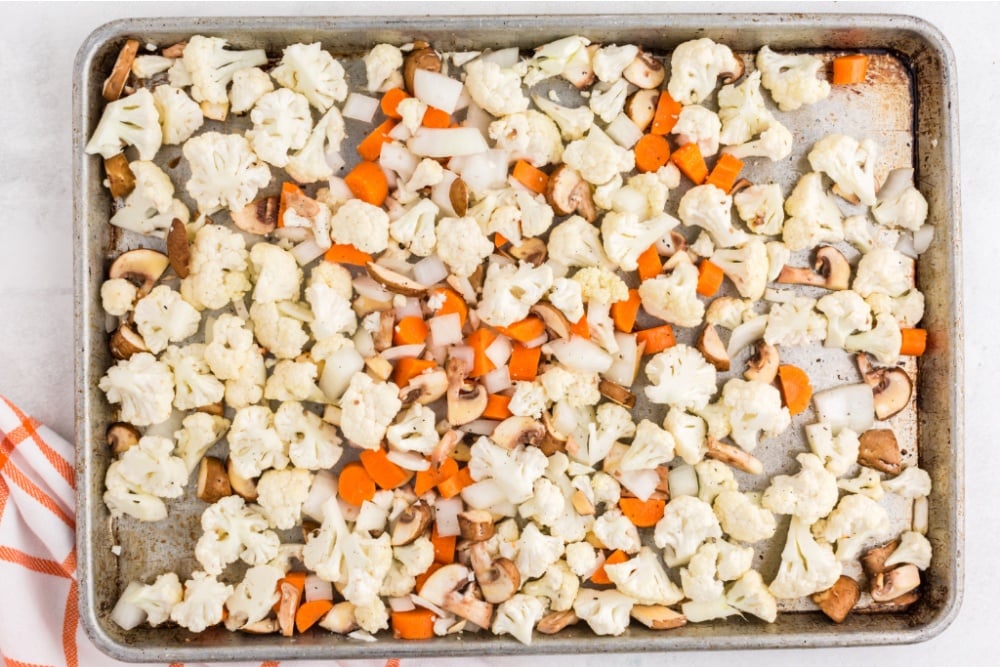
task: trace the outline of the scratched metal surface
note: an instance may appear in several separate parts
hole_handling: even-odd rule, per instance
[[[81,615],[89,633],[104,650],[124,660],[217,660],[639,651],[901,643],[924,640],[940,632],[956,614],[962,591],[962,318],[954,62],[946,42],[931,26],[907,17],[671,15],[655,17],[454,17],[386,23],[369,19],[216,19],[119,21],[100,28],[82,46],[77,59],[74,93],[76,284],[78,541],[81,587]],[[265,47],[274,56],[283,44],[320,40],[346,63],[351,80],[364,75],[356,56],[377,42],[403,43],[422,37],[441,50],[474,50],[510,46],[529,48],[569,33],[583,34],[597,42],[638,43],[664,56],[677,43],[705,35],[733,47],[752,66],[752,53],[764,43],[778,50],[808,50],[829,61],[841,50],[865,49],[873,58],[867,85],[835,87],[826,101],[797,112],[775,112],[796,137],[792,156],[778,165],[752,159],[747,175],[755,182],[775,180],[788,195],[797,175],[809,169],[804,157],[813,142],[832,131],[875,140],[880,145],[879,177],[893,167],[914,166],[936,227],[936,240],[918,267],[918,285],[928,298],[924,326],[930,330],[930,348],[919,364],[906,363],[919,388],[915,400],[891,422],[906,452],[907,463],[917,461],[933,475],[929,535],[935,555],[920,602],[904,614],[854,614],[837,630],[806,601],[782,607],[801,612],[780,615],[776,625],[738,620],[692,625],[662,634],[632,626],[622,637],[601,638],[578,626],[553,637],[537,636],[531,647],[484,633],[413,643],[381,638],[378,644],[361,644],[319,631],[290,639],[235,634],[216,628],[195,636],[181,629],[139,629],[124,634],[109,618],[110,609],[127,582],[174,570],[183,577],[198,567],[192,553],[202,506],[191,494],[170,504],[170,519],[154,524],[110,519],[102,502],[103,476],[110,459],[102,437],[112,413],[96,384],[109,362],[105,321],[99,302],[99,289],[111,257],[147,241],[114,232],[107,222],[111,208],[99,159],[85,156],[81,149],[101,113],[100,85],[125,37],[166,45],[196,33],[224,36],[237,48]],[[765,463],[765,475],[755,478],[737,472],[741,489],[760,489],[771,475],[795,470],[794,453],[807,450],[800,427],[815,420],[811,408],[797,417],[784,437],[764,442],[754,453]],[[783,359],[807,369],[817,390],[859,378],[846,355],[811,348],[783,350]],[[768,581],[777,567],[784,527],[780,524],[778,540],[759,550],[757,566]],[[170,170],[179,147],[164,147],[158,156],[183,196],[184,163]],[[910,503],[884,501],[896,533],[910,525]],[[662,410],[640,404],[635,416],[662,419]],[[366,126],[349,120],[352,141],[356,142]],[[667,211],[673,212],[684,188],[673,193]],[[121,545],[121,558],[110,553],[113,544]],[[803,253],[792,260],[803,266],[807,260]],[[733,364],[741,370],[746,353]],[[278,180],[263,192],[278,191]],[[852,260],[857,254],[842,246]]]

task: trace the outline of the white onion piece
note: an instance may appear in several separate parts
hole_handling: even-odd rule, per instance
[[[333,172],[338,172],[347,163],[340,151],[327,149],[324,154],[325,160],[327,164]]]
[[[321,247],[312,236],[306,240],[292,248],[291,252],[300,266],[304,266],[310,263],[324,254],[327,248]]]
[[[371,333],[362,327],[359,326],[353,338],[355,349],[362,357],[366,358],[374,356],[376,352],[374,348],[374,341]]]
[[[472,128],[476,129],[484,138],[488,137],[488,133],[489,125],[496,119],[480,107],[473,101],[468,106],[465,119],[462,123],[462,127]]]
[[[448,499],[440,498],[435,502],[435,520],[438,535],[442,537],[456,536],[460,533],[459,526],[458,515],[463,509],[463,502],[461,497],[453,497]]]
[[[559,402],[554,405],[552,411],[552,425],[556,432],[564,436],[571,434],[579,427],[577,412],[564,402]]]
[[[379,100],[375,98],[353,92],[348,95],[341,112],[343,117],[359,120],[366,123],[371,122],[379,106]]]
[[[696,470],[694,466],[687,464],[680,464],[670,469],[668,477],[668,483],[671,497],[688,496],[697,496],[699,492],[699,483]]]
[[[394,306],[394,309],[397,321],[405,317],[418,317],[422,318],[423,314],[420,300],[415,297],[407,297],[398,304]]]
[[[470,370],[474,362],[474,350],[469,346],[453,346],[449,348],[449,357],[462,361]]]
[[[877,194],[877,200],[881,201],[895,199],[912,184],[914,171],[912,168],[898,168],[890,171]]]
[[[786,289],[782,289],[771,287],[765,289],[762,299],[774,303],[787,303],[793,300],[797,295],[795,290],[790,288]]]
[[[567,367],[578,371],[594,373],[600,373],[608,370],[612,364],[612,356],[590,341],[578,336],[572,336],[569,340],[561,339],[547,343],[543,348],[543,352],[552,355],[561,363]]]
[[[478,58],[483,62],[490,62],[495,63],[502,68],[509,68],[513,67],[518,63],[520,56],[518,48],[514,47],[511,47],[485,53]]]
[[[127,601],[126,598],[132,596],[139,595],[141,590],[144,586],[139,582],[130,582],[118,600],[111,613],[111,619],[124,630],[131,630],[145,622],[147,617],[147,613],[132,602]]]
[[[412,137],[412,133],[408,127],[404,123],[400,122],[395,125],[387,134],[388,137],[396,141],[405,142]]]
[[[461,319],[458,313],[451,313],[430,318],[426,321],[429,327],[431,340],[435,346],[447,346],[460,344],[463,340],[461,323]],[[489,349],[487,349],[487,356],[489,353]]]
[[[426,345],[422,344],[414,344],[394,346],[382,351],[379,355],[387,361],[395,361],[402,358],[411,357],[419,357],[425,349]]]
[[[413,611],[417,607],[409,596],[405,597],[399,597],[389,598],[389,606],[392,611],[397,612]]]
[[[434,285],[446,279],[449,273],[447,268],[437,255],[431,255],[424,258],[412,266],[412,271],[414,279],[418,282],[424,285]]]
[[[913,236],[911,232],[905,232],[900,234],[894,249],[898,252],[912,259],[917,259],[919,254],[914,246]]]
[[[767,317],[763,314],[752,319],[737,326],[731,333],[727,349],[727,353],[731,359],[735,359],[737,354],[752,343],[762,338],[767,324]]]
[[[873,391],[866,383],[843,385],[815,393],[813,399],[819,421],[829,424],[836,435],[843,427],[849,428],[857,433],[861,433],[871,428],[875,422],[874,401]]]
[[[656,488],[660,481],[659,475],[655,470],[649,469],[624,471],[618,470],[614,472],[614,477],[620,484],[631,492],[640,500],[645,501],[656,491]]]
[[[413,88],[414,96],[422,102],[430,106],[450,114],[455,112],[464,87],[461,82],[438,72],[422,69],[416,69],[413,75]]]
[[[620,113],[605,129],[606,133],[617,143],[624,148],[631,149],[644,134],[626,114]]]
[[[599,568],[603,566],[606,560],[603,550],[598,549],[596,552],[597,557],[593,566],[583,575],[582,579],[585,580],[589,579]]]
[[[463,86],[461,93],[456,103],[455,108],[455,112],[457,112],[467,108],[472,103],[472,99],[467,89]]]
[[[512,383],[509,372],[508,366],[503,365],[484,375],[481,379],[482,384],[488,393],[495,394],[502,392],[512,387]]]
[[[930,224],[923,224],[920,228],[913,232],[913,245],[914,249],[918,255],[923,254],[928,249],[934,238],[934,227]]]
[[[457,428],[459,431],[476,435],[491,436],[499,423],[498,421],[486,419],[478,419],[458,427]]]
[[[273,233],[274,237],[283,240],[288,240],[294,243],[298,243],[303,242],[312,237],[311,227],[288,226],[276,228]]]
[[[415,605],[429,610],[435,613],[440,618],[453,618],[453,616],[430,601],[416,594],[411,594],[409,597]]]
[[[342,178],[334,176],[328,180],[328,188],[330,197],[338,201],[343,202],[353,198],[354,196],[350,189]]]
[[[333,600],[333,587],[331,582],[325,581],[313,572],[306,576],[304,588],[304,595],[307,602],[318,600]]]
[[[407,142],[408,148],[418,156],[438,158],[445,157],[472,155],[485,152],[489,147],[484,137],[477,129],[464,127],[454,128],[429,128],[421,127]]]
[[[452,52],[447,55],[452,64],[457,67],[462,67],[473,60],[477,58],[481,55],[481,51],[459,51],[455,52]]]
[[[374,643],[378,640],[371,634],[362,630],[356,630],[351,632],[346,635],[348,638],[369,643]]]
[[[427,352],[431,359],[441,366],[444,366],[448,357],[448,348],[441,346],[429,346]]]
[[[458,173],[473,192],[480,193],[503,188],[507,183],[509,156],[507,151],[495,149],[478,152],[474,154],[458,156],[449,162],[449,168]]]
[[[497,482],[493,479],[485,479],[474,483],[464,488],[461,492],[461,498],[468,506],[474,509],[486,509],[507,499],[503,490]]]
[[[514,517],[517,513],[517,507],[507,499],[505,499],[500,502],[490,506],[488,509],[491,514],[507,517]]]
[[[505,336],[500,335],[485,349],[485,354],[490,361],[497,367],[505,365],[510,358],[513,350],[513,346],[510,340]]]
[[[452,205],[450,193],[453,182],[458,178],[457,174],[447,169],[443,171],[441,182],[431,186],[430,199],[440,208],[440,216],[455,217],[457,214]]]
[[[360,514],[361,506],[355,506],[348,503],[341,498],[338,498],[337,501],[345,520],[351,522],[356,522]]]
[[[364,359],[356,348],[344,348],[333,353],[325,360],[322,372],[318,380],[318,386],[325,396],[332,401],[337,401],[347,389],[354,374],[364,369]]]
[[[387,454],[387,459],[406,470],[415,471],[423,471],[429,469],[431,463],[421,455],[414,452],[407,452],[390,449]]]
[[[925,496],[916,498],[913,502],[913,509],[911,527],[912,530],[926,536],[929,525],[929,511],[928,498]]]
[[[641,360],[641,354],[636,339],[636,335],[622,332],[615,332],[614,336],[618,346],[618,351],[611,355],[614,363],[601,375],[610,381],[625,387],[629,387],[634,383],[637,376]]]
[[[308,495],[302,506],[302,514],[307,517],[321,523],[325,516],[323,507],[327,500],[335,496],[337,488],[336,478],[329,471],[319,471],[314,477]]]
[[[391,170],[398,174],[403,180],[409,180],[412,176],[419,162],[419,161],[403,144],[396,142],[387,142],[382,145],[379,161],[382,168]]]
[[[367,275],[354,278],[353,282],[354,288],[359,295],[366,297],[375,301],[384,302],[391,302],[393,298],[393,294],[387,290]]]
[[[477,294],[468,277],[460,276],[454,276],[453,280],[448,283],[459,292],[467,304],[473,304],[477,302]],[[470,321],[475,311],[470,311]],[[474,328],[476,323],[472,322]]]
[[[235,299],[231,302],[235,315],[246,322],[250,320],[250,314],[243,299]]]

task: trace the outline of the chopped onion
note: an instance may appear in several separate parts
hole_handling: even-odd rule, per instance
[[[374,341],[371,333],[362,327],[359,326],[353,338],[354,345],[356,350],[361,356],[365,358],[374,356],[376,352],[374,348]]]
[[[507,182],[509,159],[509,153],[504,150],[496,149],[484,150],[474,154],[462,155],[450,160],[448,167],[459,174],[473,192],[481,193],[491,190],[503,188]]]
[[[387,135],[390,138],[396,141],[403,142],[407,141],[412,136],[412,132],[404,123],[400,122],[393,127]]]
[[[461,319],[458,313],[450,313],[430,318],[427,321],[430,331],[430,337],[435,346],[447,346],[460,344],[463,339],[462,332]],[[487,348],[486,354],[489,355],[489,348]]]
[[[145,622],[147,617],[147,613],[132,602],[130,602],[125,598],[138,595],[143,586],[140,582],[130,582],[115,605],[111,613],[111,619],[124,630],[131,630]]]
[[[477,58],[481,55],[481,51],[458,51],[449,53],[448,56],[452,63],[457,67],[462,67],[473,60]]]
[[[424,471],[430,468],[430,462],[421,455],[417,453],[394,450],[390,449],[387,454],[387,459],[406,470],[417,471]]]
[[[913,178],[914,170],[911,168],[898,168],[890,171],[880,188],[877,194],[877,200],[880,201],[895,199],[913,183]]]
[[[642,132],[626,114],[620,113],[605,129],[606,133],[617,143],[625,149],[631,149],[638,141],[643,136]]]
[[[448,499],[440,498],[435,502],[435,520],[438,535],[442,537],[456,536],[460,533],[459,526],[458,515],[463,509],[463,501],[461,497],[453,497]]]
[[[474,483],[464,488],[461,492],[462,500],[473,509],[486,509],[501,502],[507,500],[506,495],[498,483],[493,479],[485,479]]]
[[[445,618],[453,618],[453,616],[428,600],[416,594],[411,594],[409,597],[415,605],[429,610],[435,613],[440,619]]]
[[[400,299],[400,303],[396,304],[394,308],[397,321],[406,317],[423,317],[422,307],[419,299],[415,297],[407,297]]]
[[[699,484],[696,470],[693,465],[685,464],[680,464],[670,469],[668,477],[668,483],[671,497],[688,496],[697,496],[699,491]]]
[[[394,171],[403,179],[408,181],[412,176],[419,162],[419,161],[403,144],[395,142],[387,142],[382,145],[379,162],[383,169],[388,169]]]
[[[912,259],[917,259],[919,254],[914,247],[914,242],[912,232],[905,232],[900,234],[894,249],[898,252]]]
[[[437,158],[470,155],[486,152],[489,147],[483,135],[477,129],[464,127],[454,128],[431,128],[421,127],[407,142],[408,148],[418,156]]]
[[[348,638],[369,643],[374,643],[378,640],[371,634],[362,630],[356,630],[351,632],[346,635]]]
[[[468,346],[453,346],[449,348],[449,356],[452,358],[458,359],[464,363],[467,367],[471,369],[474,362],[474,351],[472,347]]]
[[[372,121],[379,106],[379,100],[372,97],[353,92],[348,95],[341,112],[343,117],[355,119],[367,123]]]
[[[796,298],[796,293],[794,289],[782,289],[771,287],[769,287],[764,290],[763,299],[773,303],[787,303]]]
[[[455,110],[456,112],[465,109],[469,106],[472,101],[472,99],[467,89],[463,86],[461,93],[456,103]]]
[[[603,550],[597,548],[596,553],[597,557],[593,566],[588,571],[584,573],[583,580],[589,579],[597,570],[603,566],[606,560],[606,557]]]
[[[922,496],[913,500],[913,509],[911,527],[912,530],[926,536],[929,523],[929,511],[928,500],[926,496]]]
[[[518,48],[514,47],[501,49],[494,51],[490,51],[482,54],[479,58],[482,62],[490,62],[495,63],[502,68],[509,68],[513,67],[518,63],[520,56]]]
[[[539,336],[535,338],[523,343],[523,346],[526,348],[531,349],[539,347],[544,344],[548,341],[548,333],[544,333]]]
[[[873,426],[875,419],[873,390],[866,383],[843,385],[815,393],[813,399],[819,421],[829,424],[836,435],[842,428],[849,428],[857,433],[863,433]]]
[[[357,349],[353,347],[348,347],[332,353],[324,362],[323,369],[318,381],[319,388],[330,401],[337,401],[347,389],[354,374],[364,369],[364,359]]]
[[[429,255],[413,265],[412,270],[414,279],[418,282],[424,285],[434,285],[446,279],[449,273],[447,268],[437,255]]]
[[[409,596],[404,597],[397,597],[389,598],[389,606],[392,611],[397,612],[413,611],[417,607]]]
[[[655,470],[649,469],[625,471],[619,470],[615,471],[614,477],[620,484],[631,492],[640,500],[645,501],[655,492],[656,488],[660,481],[659,475]]]
[[[304,587],[304,595],[307,602],[318,600],[333,600],[333,590],[332,583],[325,581],[313,572],[306,576]]]
[[[641,360],[635,334],[620,332],[615,332],[615,339],[618,345],[618,351],[612,355],[613,363],[602,375],[607,379],[624,387],[629,387],[634,383],[637,376]]]
[[[277,239],[288,240],[294,243],[304,242],[312,236],[311,228],[307,227],[291,226],[279,227],[274,230],[273,234]]]
[[[308,239],[292,248],[291,252],[300,266],[304,266],[310,263],[324,254],[329,245],[325,248],[321,246],[311,235]]]
[[[355,197],[353,193],[342,178],[334,176],[328,180],[328,188],[330,197],[340,202],[344,202]]]
[[[181,429],[183,419],[187,414],[183,411],[174,409],[166,420],[162,422],[148,427],[143,433],[143,435],[173,438],[174,432]]]
[[[302,514],[307,517],[321,523],[325,516],[323,507],[328,500],[336,495],[337,485],[336,479],[329,471],[319,471],[314,477],[307,497],[302,506]]]
[[[513,348],[511,341],[506,336],[498,335],[494,341],[486,348],[485,353],[487,357],[495,366],[499,367],[505,365],[510,358]]]
[[[488,509],[494,516],[498,515],[506,517],[512,517],[517,515],[518,510],[516,506],[508,500],[505,499],[500,502],[490,506]]]
[[[462,82],[440,73],[424,69],[416,69],[413,75],[413,92],[415,97],[427,105],[441,110],[450,115],[456,111],[464,88]]]
[[[477,294],[468,277],[460,276],[452,276],[453,280],[449,280],[449,285],[458,291],[467,304],[473,304],[477,302]],[[469,316],[471,317],[475,311],[471,311]]]
[[[427,345],[421,343],[419,344],[402,345],[388,348],[380,353],[381,357],[390,362],[403,358],[410,357],[419,357],[423,352]]]
[[[386,302],[391,302],[393,298],[393,294],[387,290],[367,275],[354,278],[353,282],[354,288],[359,295],[366,297],[375,301]]]
[[[463,127],[472,128],[476,129],[484,138],[488,136],[489,125],[496,119],[480,107],[473,101],[468,106],[465,119],[462,124]]]
[[[552,424],[554,429],[563,436],[567,436],[573,433],[579,427],[578,417],[578,413],[565,402],[558,402],[553,406],[552,413]]]
[[[304,323],[313,321],[313,315],[307,306],[299,302],[289,301],[280,301],[277,305],[277,309],[280,314],[284,316],[290,317]]]
[[[324,153],[325,159],[327,164],[333,172],[338,172],[347,163],[340,151],[334,150],[328,150]]]
[[[442,366],[446,363],[448,355],[448,348],[441,346],[428,346],[428,354],[432,360],[434,360],[438,365]]]
[[[512,385],[508,366],[503,365],[482,376],[481,381],[487,392],[491,394],[496,394],[509,389]]]
[[[922,254],[927,251],[934,238],[934,227],[930,224],[925,224],[913,232],[913,245],[915,250],[918,255]]]
[[[457,214],[451,202],[451,198],[450,194],[452,185],[458,177],[454,172],[446,169],[443,172],[441,181],[431,187],[430,198],[438,207],[443,216],[455,217]]]
[[[235,299],[231,302],[235,315],[246,322],[250,320],[250,315],[243,298]],[[206,344],[211,343],[208,340]]]
[[[767,315],[760,315],[752,319],[739,325],[731,331],[729,342],[727,349],[727,353],[731,359],[735,359],[739,352],[752,343],[762,338],[767,324]]]
[[[589,340],[573,335],[569,340],[563,339],[552,341],[543,346],[543,351],[552,355],[561,363],[571,369],[584,372],[597,373],[607,371],[612,364],[612,358],[609,354]]]
[[[499,422],[487,419],[478,419],[458,427],[459,431],[476,435],[490,436],[496,428]]]
[[[341,498],[338,498],[337,501],[344,519],[350,522],[354,522],[358,519],[360,512],[360,506],[355,506],[348,503]]]

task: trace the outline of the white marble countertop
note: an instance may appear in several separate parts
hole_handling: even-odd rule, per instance
[[[71,75],[76,50],[90,32],[104,22],[126,16],[357,14],[411,14],[417,11],[458,14],[487,14],[499,7],[494,3],[389,4],[351,3],[178,3],[25,3],[0,5],[0,88],[8,99],[0,108],[3,159],[0,165],[0,353],[0,392],[64,436],[73,436],[73,321],[71,170]],[[997,411],[992,402],[1000,397],[1000,337],[989,333],[1000,321],[1000,299],[987,276],[996,274],[996,184],[988,185],[996,147],[1000,45],[994,32],[1000,20],[1000,4],[933,3],[684,3],[614,4],[623,11],[797,11],[903,13],[923,17],[941,29],[954,48],[959,70],[966,321],[965,342],[967,385],[966,425],[966,545],[963,554],[967,575],[965,598],[958,619],[940,636],[924,644],[900,647],[765,651],[738,654],[702,653],[676,657],[690,667],[734,662],[766,665],[829,665],[995,664],[995,612],[991,606],[1000,590],[1000,577],[993,566],[1000,544],[994,511],[1000,504],[1000,485],[996,480],[1000,451],[986,416]],[[509,13],[544,13],[599,12],[612,8],[606,3],[541,3],[502,6]],[[603,656],[600,663],[617,666],[660,663],[663,656]],[[497,664],[515,665],[514,660],[496,660]]]

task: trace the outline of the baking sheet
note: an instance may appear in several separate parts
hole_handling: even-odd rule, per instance
[[[380,19],[185,19],[120,21],[98,29],[80,49],[75,76],[76,261],[78,504],[78,547],[81,583],[81,618],[98,645],[122,660],[200,660],[524,653],[556,653],[891,643],[925,640],[943,629],[956,613],[961,591],[962,486],[962,372],[957,143],[953,57],[942,36],[925,23],[904,17],[670,15],[666,16],[453,17],[387,22]],[[357,53],[381,41],[401,44],[422,37],[443,51],[510,46],[529,48],[568,34],[582,34],[597,42],[638,43],[661,54],[684,40],[708,35],[748,57],[764,43],[778,50],[810,50],[830,59],[839,50],[865,50],[872,55],[871,85],[835,87],[829,99],[802,112],[778,115],[795,135],[794,153],[783,173],[775,173],[787,193],[812,141],[834,131],[874,139],[882,148],[881,168],[913,164],[937,229],[934,244],[919,262],[918,285],[928,298],[924,325],[930,332],[930,346],[917,374],[918,400],[892,422],[909,452],[933,477],[930,536],[935,555],[920,602],[904,615],[854,615],[836,629],[818,613],[783,614],[775,626],[733,619],[660,633],[633,627],[623,637],[601,638],[578,626],[551,637],[537,635],[531,647],[484,633],[413,643],[384,639],[376,644],[362,644],[322,632],[288,638],[234,634],[217,627],[197,636],[180,629],[138,629],[124,634],[107,616],[120,591],[131,580],[174,570],[183,576],[198,567],[193,555],[201,504],[193,500],[170,503],[171,519],[152,525],[119,519],[113,526],[101,501],[104,472],[109,462],[103,435],[110,411],[96,384],[108,364],[105,328],[98,295],[110,259],[138,240],[114,233],[107,223],[110,206],[99,158],[85,156],[81,149],[101,113],[100,85],[125,37],[166,45],[196,33],[223,36],[237,48],[265,47],[273,54],[288,43],[320,40],[339,57]],[[765,461],[767,476],[795,467],[790,451],[803,448],[785,437],[754,451]],[[786,360],[808,367],[822,365],[831,385],[858,376],[843,360],[799,358],[806,350],[790,350]],[[762,572],[768,581],[776,565],[780,544],[760,554]],[[890,509],[897,531],[909,522],[908,505]],[[796,418],[790,433],[812,420],[808,414]],[[740,475],[741,488],[753,488],[754,480]],[[111,553],[113,543],[123,548],[120,560]],[[814,376],[817,390],[829,386]]]

